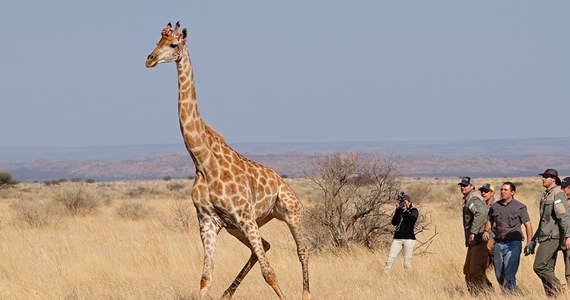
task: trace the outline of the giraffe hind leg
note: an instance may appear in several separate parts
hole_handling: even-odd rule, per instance
[[[232,283],[224,293],[221,299],[231,299],[240,284],[252,268],[257,262],[257,257],[252,250],[250,257],[236,277]],[[236,229],[227,229],[228,233],[229,233],[235,237],[246,246],[251,249],[251,247],[248,240],[245,236],[240,230]],[[270,248],[270,243],[262,238],[262,242],[264,251],[267,252]]]
[[[284,297],[276,278],[275,272],[268,262],[264,249],[262,239],[259,232],[259,228],[255,220],[248,219],[246,220],[240,220],[240,229],[243,233],[247,239],[251,249],[257,258],[258,262],[259,262],[262,274],[267,284],[270,285],[280,300],[285,298]]]
[[[309,280],[308,259],[309,261],[308,251],[304,241],[303,233],[301,223],[300,221],[296,221],[292,222],[286,222],[292,234],[296,244],[298,257],[301,264],[302,269],[303,285],[303,292],[302,299],[307,300],[312,298],[310,293],[309,286]]]
[[[308,266],[309,256],[307,247],[305,243],[302,223],[301,219],[302,215],[302,207],[300,201],[292,190],[288,189],[283,189],[279,196],[280,204],[284,207],[283,211],[285,212],[282,218],[286,223],[291,233],[296,244],[298,257],[301,264],[303,281],[303,292],[302,299],[307,300],[312,298],[309,287],[309,271]]]

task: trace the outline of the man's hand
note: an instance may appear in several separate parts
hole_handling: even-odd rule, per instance
[[[533,256],[535,253],[536,242],[533,238],[529,244],[530,245],[525,246],[524,251],[524,255],[527,256],[532,254]]]
[[[570,237],[567,237],[565,240],[565,245],[567,250],[570,250]]]
[[[489,233],[490,232],[486,231],[484,232],[483,233],[482,237],[483,241],[487,242],[488,240],[489,242]]]
[[[469,246],[470,245],[474,244],[475,238],[475,234],[471,233],[470,233],[468,241]]]

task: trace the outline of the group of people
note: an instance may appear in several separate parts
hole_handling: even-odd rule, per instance
[[[540,217],[537,230],[533,233],[533,228],[526,205],[515,199],[516,187],[512,182],[503,182],[500,191],[500,200],[493,202],[495,189],[491,184],[485,184],[476,191],[472,177],[465,177],[458,183],[464,198],[463,213],[463,221],[466,247],[468,248],[464,266],[465,280],[469,291],[473,296],[490,291],[492,284],[486,275],[486,270],[490,263],[489,254],[491,248],[496,279],[504,293],[519,293],[516,283],[516,277],[522,252],[526,256],[536,254],[533,269],[540,279],[547,296],[555,298],[562,290],[561,282],[555,275],[555,266],[559,251],[563,251],[566,281],[570,283],[570,210],[568,202],[570,195],[570,176],[561,180],[556,169],[548,169],[540,174],[545,190],[540,200],[539,213]],[[521,227],[525,228],[524,235]]]
[[[521,293],[515,282],[521,255],[535,255],[533,269],[540,279],[547,296],[554,297],[562,292],[562,284],[555,274],[555,267],[559,251],[562,251],[564,257],[566,282],[570,286],[570,176],[561,180],[556,169],[548,169],[540,174],[545,190],[540,200],[539,213],[540,217],[537,230],[533,232],[533,228],[526,205],[515,198],[516,186],[511,181],[504,182],[500,189],[500,199],[495,202],[495,187],[487,182],[477,189],[474,180],[470,177],[463,177],[458,184],[463,195],[463,223],[467,252],[463,270],[468,291],[474,296],[491,291],[493,285],[486,275],[487,270],[492,264],[498,282],[503,292],[510,294]],[[416,241],[414,228],[420,212],[413,206],[410,195],[401,194],[391,222],[396,228],[384,272],[388,273],[400,251],[404,249],[404,268],[409,271],[412,266],[412,256]],[[523,235],[522,226],[525,230]]]

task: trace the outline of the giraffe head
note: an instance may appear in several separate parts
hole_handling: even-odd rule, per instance
[[[186,43],[187,29],[183,28],[181,33],[178,32],[180,25],[178,21],[173,30],[170,22],[161,33],[162,36],[153,52],[147,57],[146,63],[146,67],[150,68],[155,66],[160,63],[178,61],[182,56],[184,47]]]

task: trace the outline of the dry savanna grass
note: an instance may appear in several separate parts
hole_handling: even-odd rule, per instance
[[[96,183],[89,184],[68,182],[49,186],[39,183],[22,183],[13,188],[0,190],[0,299],[197,299],[202,266],[202,248],[193,207],[189,201],[191,180],[158,181]],[[464,284],[462,266],[466,250],[463,244],[461,224],[461,196],[456,184],[459,179],[441,179],[407,178],[403,184],[404,190],[412,194],[422,212],[427,212],[432,224],[429,231],[419,234],[418,241],[425,241],[437,231],[432,244],[414,257],[414,270],[404,274],[401,255],[397,260],[392,273],[386,276],[381,275],[387,252],[385,248],[375,252],[356,246],[347,251],[312,253],[310,261],[311,289],[314,299],[470,299]],[[263,236],[273,245],[267,256],[277,274],[281,286],[288,299],[298,299],[301,295],[301,273],[294,243],[286,226],[275,219],[261,229]],[[220,298],[249,256],[249,251],[232,237],[222,231],[219,236],[214,276],[209,295],[215,299]],[[515,181],[519,190],[516,197],[528,205],[533,223],[537,220],[538,208],[536,201],[542,190],[539,178],[525,178],[478,179],[478,184],[489,181],[496,186],[507,180]],[[263,279],[259,267],[255,267],[236,292],[234,299],[277,299]],[[522,257],[517,282],[523,290],[525,299],[545,299],[538,277],[532,271],[533,257]],[[77,193],[79,184],[89,196],[88,211],[80,213],[71,211],[57,199],[63,193]],[[308,206],[320,195],[311,181],[302,179],[288,180]],[[482,299],[510,299],[500,293],[493,274],[489,271],[488,275],[495,286],[495,292]],[[563,278],[563,264],[559,258],[557,276]],[[560,299],[570,298],[567,291]]]

